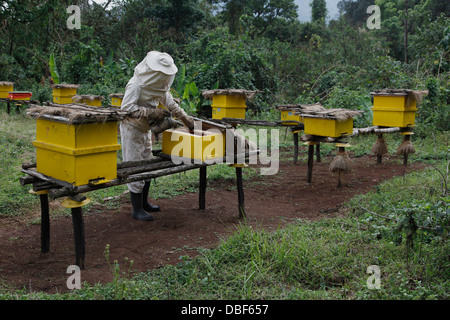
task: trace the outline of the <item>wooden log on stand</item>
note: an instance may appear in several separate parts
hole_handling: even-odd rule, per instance
[[[207,178],[207,166],[202,166],[204,167],[200,167],[199,171],[199,209],[201,210],[205,210],[206,206],[206,198]]]
[[[46,253],[50,251],[50,228],[49,209],[49,205],[48,192],[47,192],[40,194],[41,214],[41,251],[42,253]]]
[[[316,146],[316,160],[319,164],[321,161],[320,146],[320,144],[319,142]]]
[[[65,208],[70,208],[72,217],[73,231],[75,249],[75,253],[76,259],[75,263],[82,271],[85,267],[85,230],[82,209],[82,207],[89,203],[91,200],[81,195],[77,195],[66,199],[62,204]]]
[[[80,269],[84,270],[85,258],[85,233],[83,217],[82,212],[82,207],[72,208],[71,211],[73,225],[73,229],[75,246],[76,261],[75,264],[80,267]]]
[[[315,145],[319,144],[318,143],[318,142],[309,141],[304,144],[308,145],[308,151],[307,170],[307,182],[310,183],[311,183],[312,179],[313,165],[314,161],[314,153]]]
[[[234,167],[236,170],[236,177],[238,196],[238,200],[239,218],[243,218],[242,219],[246,217],[245,209],[244,196],[243,182],[242,173],[242,168],[245,168],[249,166],[246,164],[230,164],[230,167]]]
[[[301,130],[295,130],[291,132],[293,133],[294,146],[294,164],[297,164],[298,160],[299,144],[299,132],[300,134]]]
[[[41,243],[41,253],[48,253],[50,250],[50,229],[49,210],[49,206],[48,191],[46,190],[36,191],[33,189],[28,192],[37,195],[39,195],[40,199],[41,213],[41,233],[40,237]]]

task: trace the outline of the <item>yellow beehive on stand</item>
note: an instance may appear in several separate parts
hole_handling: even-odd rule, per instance
[[[416,100],[408,96],[408,94],[401,90],[391,90],[388,92],[383,91],[371,93],[374,97],[373,114],[373,126],[398,127],[413,127],[415,124],[415,118],[417,109]]]
[[[212,99],[212,118],[215,119],[230,118],[234,118],[245,119],[245,114],[247,106],[245,102],[245,95],[214,95]]]
[[[197,160],[203,162],[209,160],[222,159],[225,155],[225,147],[226,147],[224,134],[217,130],[203,131],[198,131],[191,133],[181,129],[170,129],[163,132],[162,143],[162,153],[177,158],[192,160]]]
[[[111,99],[111,105],[114,107],[116,107],[120,108],[121,106],[124,95],[125,94],[117,93],[113,93],[115,94],[110,94],[109,96]]]
[[[44,119],[37,119],[36,128],[36,139],[33,144],[36,148],[37,171],[43,174],[59,180],[65,181],[77,186],[93,183],[94,184],[104,183],[117,178],[117,150],[121,149],[117,141],[117,121],[108,121],[104,123],[68,123]]]
[[[69,104],[73,103],[72,98],[77,94],[77,90],[79,87],[79,85],[67,84],[54,84],[53,87],[53,102],[59,104]]]
[[[212,119],[232,118],[245,119],[245,115],[247,107],[245,102],[249,99],[253,98],[254,95],[260,91],[252,91],[237,89],[216,89],[212,90],[206,90],[202,91],[202,95],[206,98],[212,100]]]
[[[103,96],[95,95],[77,95],[72,98],[72,102],[84,104],[95,107],[101,107],[103,99],[105,98]]]
[[[299,123],[297,122],[302,122],[301,116],[297,113],[301,110],[296,106],[285,105],[281,106],[278,106],[275,108],[281,111],[281,121],[296,121],[294,122],[286,122],[282,124],[284,125],[295,125]]]
[[[283,125],[296,124],[297,124],[297,122],[301,122],[301,118],[300,116],[295,114],[295,111],[291,110],[284,110],[282,111],[281,112],[281,121],[295,121],[295,122],[287,123],[283,123]]]
[[[340,137],[344,135],[349,135],[353,133],[353,118],[345,119],[347,120],[340,121],[336,119],[328,119],[316,117],[309,117],[303,116],[302,121],[304,124],[304,132],[305,134],[321,136],[326,137]]]
[[[9,95],[9,92],[13,92],[14,90],[14,83],[12,82],[0,82],[0,99],[7,99]]]

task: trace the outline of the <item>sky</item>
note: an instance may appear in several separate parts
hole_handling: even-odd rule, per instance
[[[298,7],[298,10],[299,20],[303,22],[310,21],[311,21],[311,9],[310,4],[313,0],[294,0]],[[332,19],[336,19],[338,15],[338,12],[337,5],[340,0],[326,0],[328,13],[327,20],[328,21]],[[104,3],[108,0],[90,0],[92,1],[102,5]]]
[[[294,0],[298,7],[298,10],[299,20],[303,22],[310,21],[311,21],[311,9],[310,4],[313,0]],[[332,19],[336,19],[338,15],[338,12],[337,5],[340,0],[326,0],[327,4],[328,15],[327,20],[328,21]]]

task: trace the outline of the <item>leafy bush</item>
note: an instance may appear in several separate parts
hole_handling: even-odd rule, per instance
[[[423,103],[419,107],[417,118],[418,124],[418,133],[422,136],[428,135],[430,131],[446,131],[450,130],[450,97],[449,80],[440,79],[433,77],[429,77],[426,81],[426,87],[429,91],[427,96],[423,99]]]
[[[363,115],[354,119],[354,127],[360,128],[365,127],[371,126],[372,122],[373,114],[371,109],[372,107],[372,102],[370,94],[365,90],[350,90],[339,86],[335,86],[332,90],[330,95],[324,104],[325,107],[334,108],[339,108],[357,110],[364,111]]]

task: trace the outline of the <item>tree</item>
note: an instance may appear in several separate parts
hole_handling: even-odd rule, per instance
[[[294,0],[252,0],[248,1],[238,0],[213,0],[214,3],[222,4],[222,11],[221,13],[227,22],[231,34],[235,35],[239,34],[241,30],[240,19],[244,14],[250,17],[250,21],[259,35],[263,34],[271,25],[273,23],[279,19],[294,20],[298,17],[297,11],[297,7]]]
[[[312,21],[321,21],[325,22],[325,20],[327,13],[326,0],[312,0],[311,4],[310,5],[312,9]]]
[[[338,8],[342,16],[349,22],[353,25],[358,26],[365,24],[368,16],[367,9],[369,6],[374,4],[374,0],[341,0],[338,4]]]
[[[183,35],[195,26],[199,24],[204,20],[205,16],[204,12],[200,10],[199,4],[199,0],[169,0],[165,1],[159,1],[145,9],[145,16],[148,18],[158,22],[160,30],[168,30],[173,28],[175,31],[176,40],[181,39]]]

